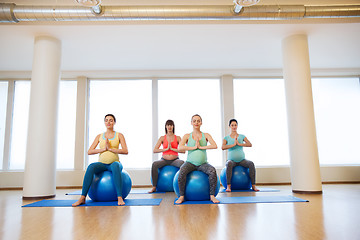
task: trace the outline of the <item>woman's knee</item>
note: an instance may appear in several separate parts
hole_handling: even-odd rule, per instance
[[[152,164],[152,168],[154,169],[158,169],[160,164],[160,160],[156,161],[155,160]]]
[[[254,170],[255,167],[254,163],[252,161],[248,160],[247,161],[247,167],[249,168],[253,168]]]
[[[92,172],[96,171],[94,170],[97,169],[99,165],[98,162],[93,162],[95,163],[92,163],[88,166],[87,171]]]
[[[250,166],[253,168],[255,168],[255,166],[253,162],[251,161],[249,165]]]
[[[123,168],[122,164],[119,162],[113,162],[110,166],[111,171],[114,172],[118,171],[121,172]]]
[[[233,167],[234,166],[234,162],[230,160],[229,159],[226,163],[226,167]]]
[[[215,167],[211,166],[213,165],[208,164],[206,165],[201,166],[198,170],[202,171],[203,172],[209,176],[216,176],[216,171]]]
[[[155,161],[152,163],[152,168],[154,169],[158,169],[167,165],[168,165],[166,161],[167,160],[161,160],[163,159]]]
[[[184,168],[180,168],[179,171],[179,178],[181,178],[185,175],[187,175],[187,170]]]
[[[179,171],[179,178],[178,176],[179,182],[183,180],[184,179],[186,179],[186,177],[191,171],[191,169],[184,167],[186,168],[181,167]]]
[[[213,166],[211,169],[209,169],[208,173],[209,171],[209,176],[215,177],[214,176],[216,177],[217,175],[216,170]]]

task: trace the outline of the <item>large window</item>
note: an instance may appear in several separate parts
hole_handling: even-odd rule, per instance
[[[57,142],[57,168],[73,168],[74,164],[75,127],[76,117],[76,81],[60,81],[58,117]],[[23,170],[25,166],[26,156],[26,150],[28,127],[29,106],[31,85],[31,81],[15,81],[15,88],[12,124],[10,155],[10,170]]]
[[[10,152],[10,170],[20,170],[24,169],[25,164],[26,152],[27,141],[28,123],[29,105],[30,97],[30,89],[31,85],[30,81],[16,81],[15,84],[14,101],[12,123],[11,141]]]
[[[235,117],[238,121],[238,132],[245,135],[254,145],[250,148],[244,148],[246,158],[253,161],[256,166],[263,166],[290,165],[289,157],[288,134],[286,111],[284,83],[282,79],[236,79],[234,82],[234,105]]]
[[[360,107],[360,89],[359,78],[319,78],[317,79],[312,79],[312,84],[314,103],[314,107],[318,145],[320,164],[325,165],[347,165],[360,164]]]
[[[130,154],[119,156],[122,163],[125,168],[147,168],[151,166],[152,162],[152,80],[121,80],[115,81],[95,80],[91,80],[90,84],[89,105],[90,103],[89,118],[89,138],[88,147],[92,144],[96,136],[106,130],[104,123],[104,116],[109,113],[115,114],[116,120],[115,130],[124,134],[128,148]],[[89,163],[98,161],[98,155],[91,155],[89,158]]]
[[[158,121],[159,136],[165,135],[165,131],[164,127],[166,120],[171,119],[174,121],[176,128],[175,134],[183,137],[184,134],[192,132],[191,118],[194,114],[198,114],[203,118],[203,123],[201,130],[204,132],[210,133],[218,146],[218,150],[208,150],[207,153],[209,163],[216,167],[223,166],[221,148],[222,141],[221,132],[221,118],[220,95],[220,85],[219,80],[209,79],[205,79],[201,80],[197,79],[188,79],[184,80],[158,80],[158,110],[159,114]],[[186,160],[186,156],[180,154],[180,159]]]
[[[5,131],[6,121],[7,100],[8,94],[8,82],[6,81],[0,81],[0,169],[4,168],[3,167],[4,144]]]
[[[58,114],[57,141],[57,169],[73,169],[74,167],[75,134],[76,120],[76,108],[77,86],[77,81],[61,81],[60,83],[59,98]]]

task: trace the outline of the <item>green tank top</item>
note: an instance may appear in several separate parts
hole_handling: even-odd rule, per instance
[[[236,162],[240,162],[245,159],[245,154],[243,150],[243,147],[237,145],[233,147],[229,149],[228,148],[228,152],[227,159]],[[229,135],[224,138],[227,142],[226,146],[227,145],[231,145],[235,143],[235,139],[230,137],[230,135]],[[245,135],[239,134],[238,138],[238,142],[241,143],[245,142],[244,141]]]
[[[198,149],[194,150],[190,150],[188,151],[187,162],[189,162],[197,166],[199,166],[205,163],[207,163],[207,157],[206,150],[201,149]],[[193,138],[191,133],[188,140],[187,145],[187,146],[192,147],[194,147],[196,143],[196,142]],[[200,142],[200,146],[206,146],[207,144],[207,142],[204,133],[202,133],[202,137],[199,142]]]

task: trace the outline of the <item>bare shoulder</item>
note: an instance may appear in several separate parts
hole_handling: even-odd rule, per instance
[[[124,135],[122,133],[118,132],[118,135],[119,139],[122,138],[124,138]]]
[[[211,138],[213,137],[208,133],[204,133],[204,135],[206,139]]]
[[[158,142],[164,142],[165,136],[166,135],[162,136],[158,139]]]
[[[188,139],[190,135],[190,133],[188,133],[184,135],[183,138],[184,139]]]
[[[100,141],[100,138],[102,134],[98,134],[95,138],[93,142],[92,146],[95,146],[95,148]]]
[[[188,133],[189,134],[185,134],[182,139],[181,138],[180,144],[184,144],[187,143],[187,142],[189,138],[190,134]]]

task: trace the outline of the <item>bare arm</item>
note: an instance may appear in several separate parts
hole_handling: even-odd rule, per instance
[[[153,153],[159,153],[164,152],[170,149],[169,148],[169,146],[172,144],[168,144],[168,148],[166,149],[160,149],[160,147],[164,140],[164,136],[163,136],[159,138],[153,150]]]
[[[188,141],[190,134],[185,134],[183,138],[181,140],[179,144],[179,148],[178,146],[179,151],[183,152],[191,150],[194,150],[198,148],[196,146],[192,147],[185,146],[185,145]]]
[[[106,148],[100,149],[96,149],[97,146],[99,142],[99,139],[101,134],[99,134],[99,136],[98,134],[90,147],[88,151],[88,155],[91,155],[101,153],[106,151]]]
[[[128,154],[128,150],[126,142],[124,137],[123,134],[119,133],[119,140],[121,145],[121,149],[111,148],[107,149],[111,152],[118,154]]]
[[[205,133],[205,137],[206,139],[210,144],[211,145],[204,146],[200,146],[199,149],[217,149],[217,145],[215,141],[213,139],[211,135],[207,133]]]

